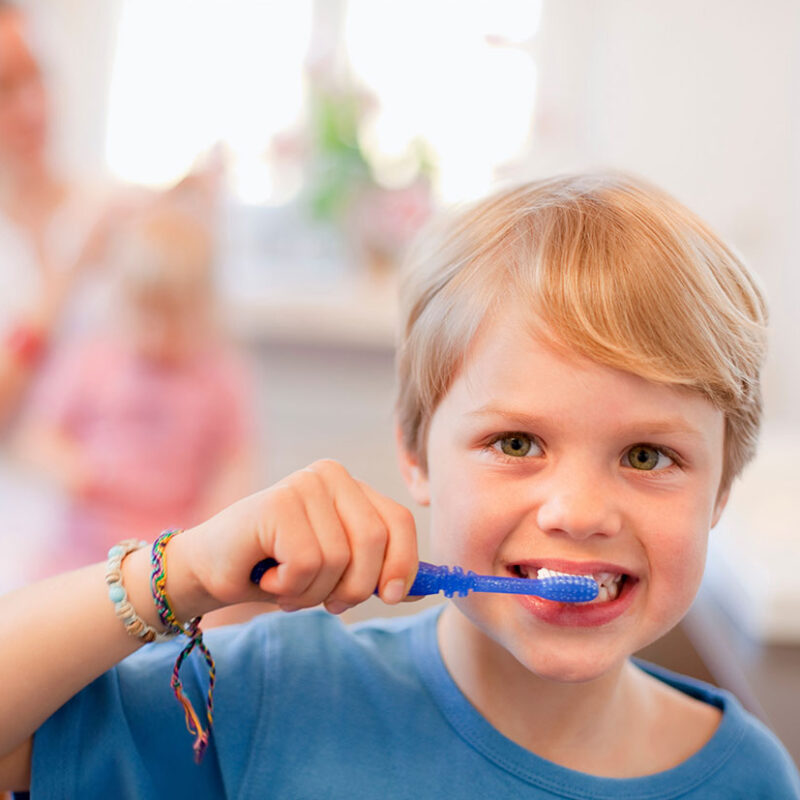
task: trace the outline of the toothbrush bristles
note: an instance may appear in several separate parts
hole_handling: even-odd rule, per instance
[[[589,602],[597,597],[599,590],[598,584],[591,578],[583,576],[562,575],[544,578],[537,581],[540,586],[536,594],[542,598],[560,602],[576,603],[581,602]]]

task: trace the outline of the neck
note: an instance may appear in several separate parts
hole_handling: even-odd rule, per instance
[[[458,609],[451,605],[443,612],[438,631],[440,648],[445,665],[459,688],[483,716],[498,730],[511,740],[542,757],[566,767],[594,774],[607,774],[622,769],[630,749],[630,734],[635,732],[638,720],[644,718],[647,703],[637,669],[626,661],[594,680],[577,683],[559,682],[543,678],[531,672],[506,650],[475,627]]]

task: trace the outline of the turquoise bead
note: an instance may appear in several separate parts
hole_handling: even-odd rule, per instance
[[[123,552],[124,552],[123,548],[118,545],[114,545],[109,549],[108,554],[108,559],[116,558],[122,556]]]
[[[108,592],[110,600],[115,604],[124,601],[126,598],[126,592],[121,583],[114,583],[109,586],[109,592]]]

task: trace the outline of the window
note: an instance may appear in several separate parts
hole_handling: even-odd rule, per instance
[[[415,161],[409,155],[422,149],[433,162],[434,193],[445,202],[474,197],[489,188],[498,167],[522,152],[528,141],[534,104],[536,72],[529,45],[538,28],[541,3],[534,0],[496,0],[486,3],[367,0],[295,0],[279,2],[248,0],[123,0],[112,75],[105,155],[112,173],[127,181],[163,186],[183,175],[199,155],[219,142],[225,147],[231,171],[231,192],[239,201],[280,204],[297,187],[275,177],[275,143],[288,132],[302,130],[308,95],[306,66],[321,44],[336,51],[337,78],[348,80],[374,97],[358,131],[361,148],[377,180],[392,187],[412,178]]]

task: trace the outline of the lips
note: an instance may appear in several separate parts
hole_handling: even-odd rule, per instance
[[[633,570],[624,566],[607,562],[578,562],[548,559],[535,561],[529,560],[508,563],[506,567],[510,574],[515,577],[544,578],[562,574],[586,576],[595,580],[599,586],[598,596],[590,603],[572,604],[555,602],[531,596],[517,596],[520,603],[542,620],[555,624],[571,626],[585,625],[590,626],[605,624],[623,613],[631,604],[639,580]]]

